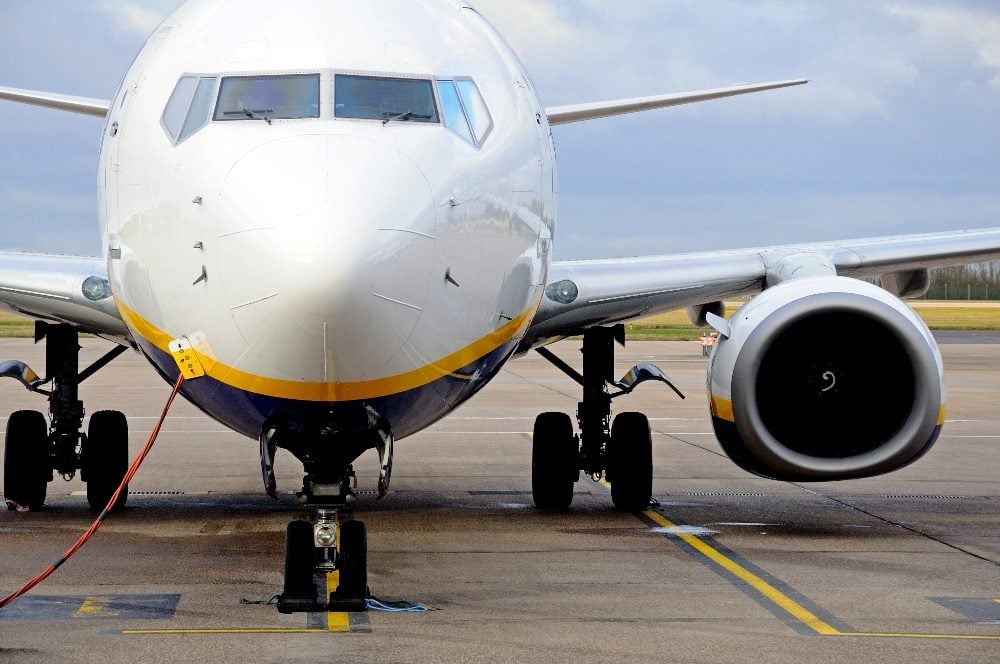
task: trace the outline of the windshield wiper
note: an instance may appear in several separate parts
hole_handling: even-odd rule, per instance
[[[260,114],[267,113],[274,113],[273,109],[266,109],[254,110],[245,107],[242,109],[247,118],[263,120],[271,126],[272,122],[270,118]]]
[[[267,113],[274,113],[273,109],[265,109],[253,110],[245,107],[239,111],[225,111],[223,115],[244,115],[251,119],[262,120],[271,126],[272,122],[270,118],[260,114]]]
[[[388,112],[382,113],[383,121],[383,127],[391,121],[397,120],[406,121],[411,119],[424,120],[429,120],[434,116],[430,115],[424,115],[416,114],[411,111],[400,113]]]
[[[397,113],[389,112],[383,113],[384,120],[382,124],[385,126],[391,121],[399,120],[403,121],[407,120],[414,115],[412,111],[405,111],[407,112]]]

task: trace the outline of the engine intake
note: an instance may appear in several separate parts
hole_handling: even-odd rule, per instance
[[[742,468],[759,475],[783,480],[812,481],[849,479],[883,474],[914,462],[935,443],[943,417],[943,369],[936,343],[921,319],[899,299],[871,284],[841,277],[822,277],[790,281],[769,289],[742,307],[730,321],[730,337],[720,340],[709,369],[709,391],[715,432],[727,454]]]

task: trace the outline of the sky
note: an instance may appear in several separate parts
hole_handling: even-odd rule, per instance
[[[991,226],[1000,226],[1000,4],[990,0],[841,0],[837,2],[716,0],[472,0],[520,53],[547,106],[719,87],[737,83],[809,78],[810,85],[736,98],[554,128],[560,175],[560,207],[554,254],[557,259],[633,256]],[[0,102],[0,249],[99,255],[95,186],[101,119]],[[175,0],[6,0],[0,8],[0,85],[110,99],[130,61],[160,19],[180,3]]]

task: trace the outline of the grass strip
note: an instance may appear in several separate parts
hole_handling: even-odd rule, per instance
[[[931,306],[921,306],[922,302],[915,302],[914,308],[931,330],[983,331],[1000,330],[1000,306],[978,306],[974,303],[964,303],[951,305],[947,302],[936,302]],[[705,330],[692,326],[685,311],[681,310],[658,315],[626,323],[626,338],[636,340],[698,340]],[[741,303],[727,303],[726,316],[731,316]]]
[[[0,312],[0,338],[29,338],[33,337],[34,331],[34,322],[30,319],[18,315]]]

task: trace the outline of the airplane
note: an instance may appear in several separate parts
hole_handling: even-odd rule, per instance
[[[619,380],[612,374],[615,345],[624,343],[624,321],[686,308],[694,325],[714,327],[720,338],[708,362],[709,411],[716,436],[729,458],[750,473],[779,480],[820,481],[868,477],[907,466],[928,451],[941,432],[946,404],[941,357],[931,332],[902,300],[927,292],[930,268],[1000,258],[1000,228],[622,259],[555,261],[557,175],[551,127],[805,84],[803,79],[545,108],[519,56],[483,16],[463,0],[377,0],[346,4],[324,0],[190,0],[156,27],[110,100],[0,87],[0,99],[104,118],[98,169],[98,219],[103,255],[86,257],[0,252],[0,307],[36,319],[35,341],[45,343],[46,371],[41,375],[18,359],[0,363],[0,373],[47,397],[49,413],[18,411],[7,422],[4,468],[4,497],[12,510],[40,510],[53,474],[82,474],[92,508],[104,508],[126,475],[128,422],[118,410],[92,413],[86,432],[78,385],[128,349],[141,353],[168,383],[190,369],[181,394],[210,417],[258,442],[264,490],[275,495],[274,454],[286,449],[304,464],[302,498],[312,516],[288,524],[281,612],[363,608],[367,584],[366,530],[351,514],[358,495],[353,464],[366,450],[380,455],[379,496],[389,491],[394,444],[446,416],[488,384],[507,361],[535,350],[580,384],[582,395],[576,414],[542,412],[534,422],[531,475],[534,504],[542,509],[567,510],[580,474],[608,480],[616,509],[643,510],[652,498],[651,433],[644,413],[612,411],[612,400],[651,380],[674,387],[660,368],[641,363]],[[84,332],[108,339],[113,349],[91,367],[79,369],[78,336]],[[556,340],[582,336],[582,371],[545,347]],[[337,568],[342,584],[332,596],[318,597],[313,576]],[[723,301],[753,296],[727,321]]]

